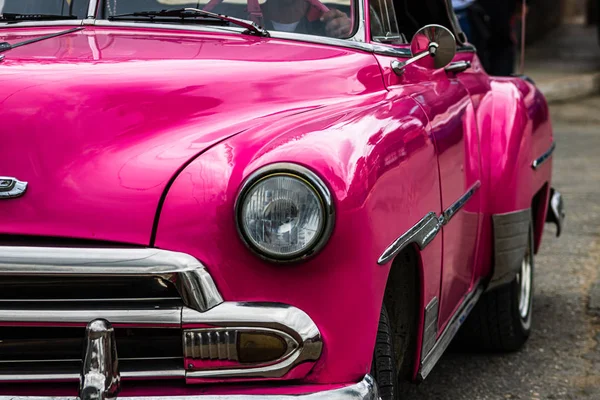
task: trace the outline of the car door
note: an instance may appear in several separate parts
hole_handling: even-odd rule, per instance
[[[440,293],[436,304],[428,304],[428,309],[437,310],[439,333],[454,314],[472,288],[478,239],[480,230],[480,200],[479,189],[481,181],[479,138],[471,98],[465,87],[457,78],[461,60],[458,55],[447,69],[431,69],[422,65],[418,62],[406,66],[402,75],[395,74],[391,66],[394,61],[406,61],[410,56],[409,44],[381,43],[390,41],[372,29],[378,24],[371,24],[373,43],[376,49],[375,56],[379,61],[388,90],[411,96],[420,106],[429,117],[429,129],[436,146],[438,164],[430,167],[439,169],[442,210],[442,221],[443,249]],[[371,20],[377,13],[377,8],[370,7]],[[383,12],[378,18],[386,25],[386,16]],[[393,22],[383,31],[394,32]]]

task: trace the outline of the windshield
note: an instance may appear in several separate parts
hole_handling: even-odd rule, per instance
[[[25,14],[46,14],[68,16],[75,16],[79,19],[84,19],[87,15],[89,0],[0,0],[0,14],[4,13]]]
[[[199,1],[185,0],[103,0],[100,18],[109,19],[113,16],[144,11],[158,11],[171,8],[195,8],[251,21],[271,31],[291,32],[339,38],[349,38],[354,30],[352,14],[354,10],[353,0],[288,0],[203,0]],[[178,17],[172,17],[173,23],[183,23]],[[134,20],[143,20],[143,17],[137,16]],[[160,22],[165,22],[165,18],[160,18]],[[184,23],[190,23],[188,18]]]
[[[112,16],[145,11],[158,11],[173,8],[194,8],[252,21],[270,31],[276,31],[307,34],[338,38],[350,38],[356,29],[355,6],[357,0],[202,0],[198,1],[188,0],[100,0],[100,18],[108,19]],[[76,17],[80,19],[86,18],[90,0],[0,0],[0,13],[37,15],[42,14],[55,16]],[[166,17],[161,17],[160,22],[184,23],[181,18],[171,17],[171,21]],[[186,18],[185,23],[202,23],[199,18],[196,22]],[[139,16],[131,19],[139,20],[150,19]]]

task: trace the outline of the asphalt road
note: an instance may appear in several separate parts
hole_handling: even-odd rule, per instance
[[[600,97],[569,104],[553,107],[554,129],[558,148],[555,153],[553,184],[564,194],[567,213],[566,229],[560,238],[555,238],[555,227],[547,225],[542,247],[536,258],[533,334],[523,350],[510,354],[468,354],[446,353],[424,383],[406,388],[405,399],[600,399],[600,319],[591,313],[588,304],[592,286],[600,277]]]

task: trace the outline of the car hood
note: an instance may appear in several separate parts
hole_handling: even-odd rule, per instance
[[[20,198],[0,199],[0,236],[13,238],[28,235],[90,239],[148,245],[160,200],[170,182],[184,166],[212,145],[239,133],[273,123],[287,115],[310,111],[353,94],[363,93],[379,78],[371,68],[360,81],[347,78],[356,75],[351,66],[361,64],[368,55],[331,47],[260,38],[242,34],[86,27],[80,30],[6,51],[0,65],[0,176],[13,177],[28,183],[27,191]],[[1,28],[0,41],[14,43],[65,30],[70,27],[48,28]]]

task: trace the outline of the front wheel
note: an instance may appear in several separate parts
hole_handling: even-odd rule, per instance
[[[484,294],[467,319],[461,329],[457,338],[457,344],[464,348],[488,351],[515,351],[521,348],[527,340],[531,332],[534,273],[534,254],[532,228],[530,227],[528,246],[522,261],[520,269],[513,281]]]
[[[384,305],[381,311],[371,370],[371,374],[374,378],[377,384],[381,400],[399,400],[399,393],[398,380],[392,330],[388,314]]]

